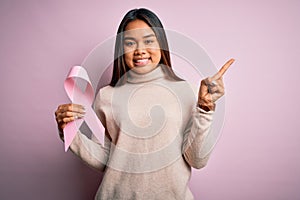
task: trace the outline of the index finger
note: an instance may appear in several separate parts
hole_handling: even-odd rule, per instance
[[[70,103],[68,104],[64,104],[59,106],[58,109],[59,110],[64,111],[62,112],[69,111],[76,112],[80,112],[85,110],[84,106],[79,104]]]
[[[222,67],[212,78],[214,80],[216,80],[223,76],[224,74],[231,65],[235,60],[233,58],[231,59],[225,63]]]

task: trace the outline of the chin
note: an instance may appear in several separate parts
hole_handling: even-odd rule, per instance
[[[147,65],[145,66],[136,66],[132,68],[133,71],[140,74],[144,74],[150,72],[155,69],[158,65],[152,66],[154,65]]]

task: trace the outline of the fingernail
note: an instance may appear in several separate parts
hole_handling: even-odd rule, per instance
[[[83,114],[78,114],[80,115],[77,117],[82,118],[85,116]]]
[[[81,112],[85,112],[86,110],[84,106],[81,106]]]

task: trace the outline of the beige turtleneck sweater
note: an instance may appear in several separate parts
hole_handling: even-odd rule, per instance
[[[101,144],[94,139],[90,139],[83,134],[78,132],[70,147],[72,151],[90,166],[104,172],[103,180],[94,199],[101,200],[138,200],[142,199],[149,200],[156,199],[166,200],[170,199],[187,200],[194,199],[188,187],[192,167],[199,169],[206,165],[209,155],[203,155],[201,149],[210,130],[213,112],[206,112],[196,106],[197,95],[186,81],[177,81],[169,80],[160,65],[152,71],[146,74],[138,74],[129,70],[125,85],[116,87],[106,86],[101,89],[95,99],[94,109],[106,130],[105,144]]]

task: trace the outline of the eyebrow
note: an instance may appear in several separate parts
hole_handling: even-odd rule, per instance
[[[155,37],[155,35],[153,34],[148,34],[150,35],[143,36],[143,38]],[[133,37],[125,37],[124,40],[135,40],[135,38]]]

